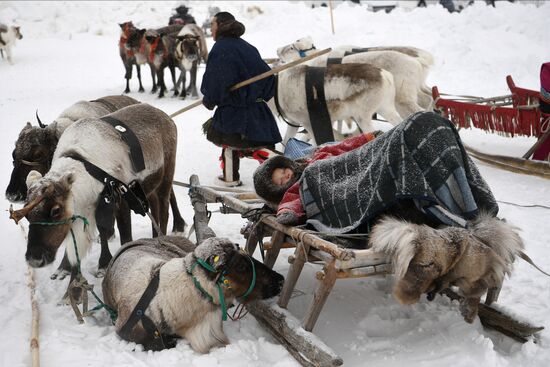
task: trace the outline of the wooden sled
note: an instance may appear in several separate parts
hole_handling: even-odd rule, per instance
[[[262,301],[257,301],[246,306],[250,312],[290,353],[302,366],[338,366],[343,364],[343,359],[312,332],[325,303],[336,281],[341,279],[377,276],[391,274],[391,264],[384,254],[377,253],[369,249],[356,250],[343,248],[318,236],[314,232],[279,224],[273,215],[260,214],[254,224],[265,228],[271,238],[270,242],[263,245],[266,251],[264,263],[273,268],[281,248],[295,247],[294,255],[289,256],[288,260],[291,265],[286,276],[282,291],[275,305]],[[197,175],[191,176],[189,193],[195,214],[194,223],[198,243],[204,239],[215,235],[212,229],[208,227],[209,213],[207,205],[211,203],[221,204],[220,212],[226,214],[232,213],[247,214],[262,207],[265,203],[252,192],[237,191],[233,192],[223,191],[208,187],[201,186]],[[519,341],[524,342],[535,333],[543,329],[517,321],[488,305],[498,299],[499,289],[489,289],[484,306],[480,304],[479,316],[483,325],[501,332]],[[303,320],[299,320],[286,309],[305,262],[312,262],[320,265],[321,269],[315,273],[318,284],[311,302]],[[249,254],[253,254],[261,238],[253,231],[248,234],[246,250]],[[458,295],[450,290],[443,292],[454,299],[460,299]]]

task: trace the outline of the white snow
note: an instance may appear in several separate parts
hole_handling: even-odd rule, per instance
[[[407,45],[423,48],[434,54],[436,62],[429,76],[429,85],[437,85],[441,92],[493,96],[507,94],[505,75],[512,75],[517,85],[538,90],[540,65],[548,60],[550,3],[522,4],[499,1],[494,9],[480,0],[459,14],[451,14],[436,4],[424,9],[397,9],[388,14],[367,12],[365,7],[343,2],[334,8],[335,36],[331,33],[329,9],[324,7],[311,8],[300,1],[187,2],[199,25],[206,19],[209,4],[231,12],[246,25],[245,39],[255,45],[264,57],[275,57],[276,48],[307,35],[312,36],[318,48],[348,44],[364,46]],[[6,188],[12,167],[10,155],[19,132],[26,121],[33,121],[37,107],[43,122],[51,121],[66,107],[79,100],[89,100],[111,94],[120,94],[124,88],[123,68],[118,53],[119,23],[131,20],[140,27],[164,26],[178,2],[0,2],[0,23],[20,25],[23,37],[13,50],[15,65],[0,59],[0,151],[2,176],[0,187]],[[550,331],[543,329],[538,340],[519,344],[497,333],[485,331],[478,320],[472,325],[466,324],[459,314],[457,304],[441,297],[409,306],[400,306],[391,294],[391,276],[337,281],[313,332],[344,359],[346,366],[472,366],[546,366],[550,360]],[[35,271],[40,312],[40,354],[42,366],[280,366],[296,366],[297,362],[251,316],[223,325],[232,344],[203,355],[196,354],[183,339],[174,349],[151,353],[118,338],[106,314],[102,311],[78,324],[69,306],[57,306],[68,282],[48,279],[57,263]],[[4,232],[0,265],[0,329],[0,366],[30,366],[29,342],[31,314],[24,256],[26,244],[22,231],[9,220],[7,212],[0,219],[0,226]],[[207,142],[200,129],[212,112],[198,107],[176,118],[179,137],[176,180],[188,181],[190,174],[197,173],[204,184],[212,184],[220,172],[218,158],[220,149]],[[550,327],[550,280],[524,262],[518,262],[511,278],[505,281],[498,303],[499,308],[538,325]],[[550,205],[550,185],[548,180],[506,172],[478,163],[479,167],[498,200],[521,204]],[[548,228],[550,210],[546,208],[527,208],[501,203],[500,215],[521,228],[527,252],[542,268],[549,270]],[[535,138],[506,138],[479,131],[461,131],[466,143],[487,152],[520,156],[535,142]],[[297,287],[306,293],[290,300],[289,311],[301,318],[309,305],[316,282],[314,275],[319,267],[307,263]],[[219,236],[225,236],[243,244],[239,229],[246,222],[238,216],[213,213],[211,226]],[[191,102],[170,97],[160,100],[149,93],[138,94],[136,77],[131,81],[131,96],[171,113]],[[100,295],[101,280],[93,277],[100,247],[96,245],[83,263],[84,273]],[[186,190],[176,187],[176,194],[186,222],[192,222],[192,212]],[[243,159],[241,173],[246,188],[252,188],[252,173],[258,163]],[[135,217],[134,238],[150,236],[150,226],[145,218]],[[290,250],[285,250],[276,262],[275,269],[286,275]],[[143,68],[143,79],[147,92],[151,86],[149,69]],[[263,13],[246,11],[255,4]],[[113,252],[118,248],[118,238],[111,242]],[[3,208],[9,208],[8,200],[2,199]],[[284,135],[285,125],[278,125]]]

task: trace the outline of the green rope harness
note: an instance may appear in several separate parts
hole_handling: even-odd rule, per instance
[[[74,215],[70,217],[59,221],[55,221],[45,222],[47,221],[30,222],[29,225],[42,225],[51,226],[67,224],[72,223],[79,219],[83,221],[84,227],[84,231],[89,224],[88,218],[78,215]],[[90,310],[90,312],[93,312],[102,308],[104,308],[108,313],[114,325],[118,316],[116,310],[114,310],[102,301],[93,290],[91,287],[89,290],[99,304]],[[76,238],[74,232],[72,228],[70,228],[71,235],[77,260],[77,275],[81,275],[81,262],[78,251]]]
[[[222,310],[222,320],[225,321],[227,320],[227,306],[221,285],[227,285],[228,281],[225,277],[226,272],[224,270],[220,273],[204,260],[197,258],[196,262],[195,262],[187,272],[192,278],[195,286],[210,302],[214,304],[214,300],[212,296],[202,287],[199,281],[192,273],[194,269],[197,265],[201,265],[205,269],[211,272],[219,275],[216,281],[216,286],[218,290],[218,294],[220,306]],[[256,271],[254,263],[252,259],[248,256],[252,266],[252,279],[248,289],[241,297],[244,299],[250,295],[255,286],[256,282]]]

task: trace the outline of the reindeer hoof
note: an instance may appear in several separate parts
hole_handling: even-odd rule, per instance
[[[70,275],[70,270],[62,269],[57,269],[50,277],[50,279],[55,280],[55,279],[59,280],[63,280],[64,279],[69,275]]]
[[[144,92],[144,88],[142,87],[140,87],[139,90],[140,93],[143,93]]]

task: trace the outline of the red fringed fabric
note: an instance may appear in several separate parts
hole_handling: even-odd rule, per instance
[[[540,96],[540,92],[516,87],[511,77],[507,76],[507,82],[512,95],[512,107],[496,107],[487,105],[463,102],[446,99],[440,97],[437,87],[434,87],[432,92],[436,107],[449,119],[459,127],[467,128],[472,126],[484,130],[501,134],[512,137],[516,135],[533,136],[539,137],[541,134],[541,116],[539,108],[528,107],[538,103]]]

